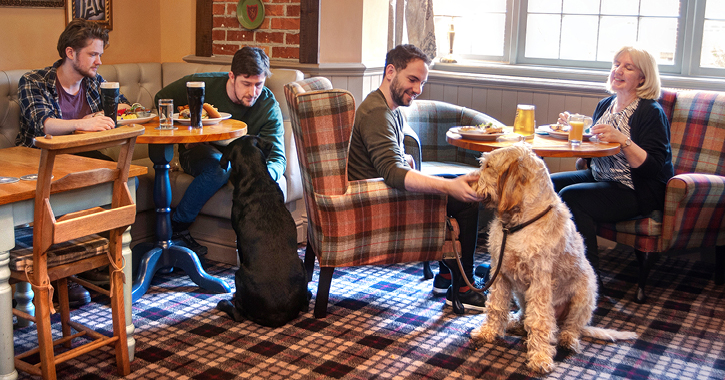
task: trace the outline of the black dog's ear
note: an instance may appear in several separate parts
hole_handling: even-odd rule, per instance
[[[258,139],[255,139],[257,147],[263,152],[265,159],[269,157],[270,154],[273,147],[273,145],[271,142],[261,138],[256,138]]]

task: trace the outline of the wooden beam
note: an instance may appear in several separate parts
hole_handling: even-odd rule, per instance
[[[212,38],[213,16],[213,0],[196,0],[196,44],[195,55],[202,57],[212,57],[212,48],[213,42]]]
[[[299,58],[299,63],[308,63],[315,64],[319,63],[319,22],[320,0],[300,0],[300,35]]]

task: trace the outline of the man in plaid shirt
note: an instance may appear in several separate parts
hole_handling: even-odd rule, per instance
[[[16,145],[34,147],[33,138],[45,135],[63,135],[79,131],[100,131],[114,128],[114,123],[111,118],[104,116],[101,105],[100,84],[105,80],[96,72],[101,63],[101,56],[108,43],[108,31],[97,23],[81,19],[73,19],[60,36],[57,47],[61,59],[56,62],[52,66],[26,73],[19,81],[18,92],[21,111],[20,130],[16,138]],[[118,109],[128,108],[128,100],[121,94]],[[92,157],[111,160],[99,152],[91,152]]]
[[[114,121],[103,113],[101,104],[100,85],[104,80],[97,72],[104,49],[108,43],[108,31],[97,23],[81,19],[74,19],[67,26],[60,36],[57,47],[61,59],[49,67],[28,72],[19,80],[18,91],[21,112],[20,129],[15,142],[18,146],[34,147],[34,138],[45,135],[64,135],[79,131],[100,131],[115,128]],[[77,307],[90,302],[90,295],[87,290],[73,282],[69,282],[69,298],[71,307]],[[80,274],[84,278],[100,285],[107,284],[109,276],[106,267]],[[78,153],[84,156],[113,161],[100,151]],[[128,100],[120,94],[119,109],[129,108]]]
[[[473,268],[478,229],[478,204],[481,200],[469,184],[478,181],[478,174],[471,174],[451,179],[427,175],[411,168],[406,161],[403,144],[403,129],[404,121],[399,107],[408,106],[420,94],[427,79],[430,58],[418,48],[412,45],[399,45],[387,54],[382,85],[377,90],[369,94],[356,111],[349,152],[348,167],[348,180],[357,180],[382,177],[387,185],[405,191],[448,195],[447,214],[457,219],[460,228],[461,260],[466,277],[473,283]],[[451,272],[441,261],[439,274],[434,277],[433,295],[446,295],[446,304],[452,304],[452,291],[458,291],[460,300],[466,308],[483,311],[487,297],[470,289],[465,285],[458,289],[451,289]]]

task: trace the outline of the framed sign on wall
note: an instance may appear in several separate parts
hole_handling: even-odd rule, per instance
[[[97,22],[109,30],[112,30],[112,0],[66,0],[67,2],[66,24],[75,18],[82,18],[91,21]]]

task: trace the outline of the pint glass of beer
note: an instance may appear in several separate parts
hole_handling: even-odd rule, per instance
[[[202,112],[204,100],[205,82],[187,82],[187,96],[190,114],[190,126],[193,128],[203,128],[202,119]]]
[[[119,82],[104,82],[100,84],[101,92],[101,99],[103,111],[105,116],[109,117],[113,120],[115,125],[117,126],[117,120],[119,93]]]
[[[514,133],[518,134],[526,138],[533,138],[535,131],[535,105],[530,105],[518,104],[516,114],[514,125]]]

